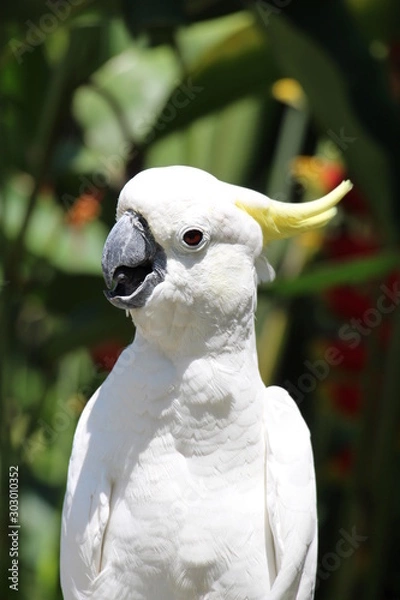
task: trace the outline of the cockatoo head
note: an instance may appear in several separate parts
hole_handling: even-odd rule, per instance
[[[120,194],[117,210],[117,223],[111,231],[105,244],[102,262],[104,276],[108,289],[106,296],[113,305],[131,312],[133,320],[141,325],[154,319],[159,323],[173,320],[178,323],[193,319],[218,319],[222,315],[240,320],[240,315],[255,306],[256,273],[263,247],[271,240],[290,235],[325,224],[336,212],[334,206],[352,186],[346,181],[329,195],[314,202],[293,205],[274,201],[257,192],[222,182],[202,170],[184,166],[172,166],[145,170],[129,181]],[[272,269],[264,269],[264,279],[272,274]]]

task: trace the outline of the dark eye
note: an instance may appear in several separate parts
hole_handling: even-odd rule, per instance
[[[197,229],[191,229],[186,231],[183,235],[183,240],[185,244],[191,247],[195,247],[199,245],[203,239],[203,232]]]

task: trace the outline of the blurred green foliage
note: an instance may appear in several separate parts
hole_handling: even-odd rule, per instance
[[[111,367],[120,349],[133,338],[132,324],[104,300],[100,264],[102,246],[113,221],[118,191],[126,180],[145,167],[184,163],[208,170],[221,179],[254,188],[284,200],[296,201],[326,189],[335,168],[354,181],[363,209],[344,208],[327,239],[320,235],[274,245],[268,251],[278,275],[275,283],[261,290],[257,320],[260,366],[265,381],[286,385],[298,399],[314,439],[319,488],[320,550],[317,598],[327,600],[400,598],[400,492],[399,483],[400,317],[395,299],[392,311],[376,316],[381,288],[397,290],[400,210],[400,4],[394,0],[349,0],[345,1],[287,0],[232,2],[213,0],[125,0],[121,2],[82,0],[15,1],[0,6],[0,154],[1,466],[1,531],[9,526],[9,466],[19,466],[19,594],[30,600],[59,600],[58,559],[60,515],[73,432],[82,407]],[[10,537],[1,534],[1,598],[10,598]],[[314,156],[299,181],[290,175],[296,155]],[[280,93],[272,87],[282,77],[296,79],[302,90]],[[345,556],[339,549],[353,531],[364,537]],[[336,364],[320,361],[327,349],[336,349]]]

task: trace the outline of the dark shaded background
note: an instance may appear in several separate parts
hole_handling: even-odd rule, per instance
[[[280,383],[292,393],[310,426],[314,445],[319,495],[320,547],[317,598],[323,600],[400,600],[400,491],[399,487],[400,289],[398,247],[400,208],[400,4],[395,0],[281,0],[237,2],[210,0],[99,0],[18,0],[0,5],[0,133],[1,479],[1,598],[13,598],[10,549],[18,551],[19,599],[59,600],[58,561],[60,515],[73,432],[82,407],[113,365],[120,351],[133,337],[131,322],[104,300],[100,263],[102,245],[113,222],[118,191],[126,180],[144,167],[183,163],[205,169],[224,180],[258,189],[276,198],[296,202],[322,195],[348,176],[355,188],[342,202],[339,216],[326,230],[272,245],[267,252],[278,273],[276,282],[260,289],[257,325],[261,371],[266,383]],[[16,498],[15,470],[18,466],[18,548],[7,532],[14,531],[9,501]]]

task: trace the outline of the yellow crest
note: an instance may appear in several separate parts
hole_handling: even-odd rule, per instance
[[[325,196],[319,199],[305,203],[293,204],[272,200],[255,192],[237,187],[237,190],[243,189],[243,198],[236,200],[235,204],[255,219],[262,229],[264,245],[270,241],[276,239],[289,237],[324,225],[337,213],[336,204],[354,187],[350,181],[346,180]]]

